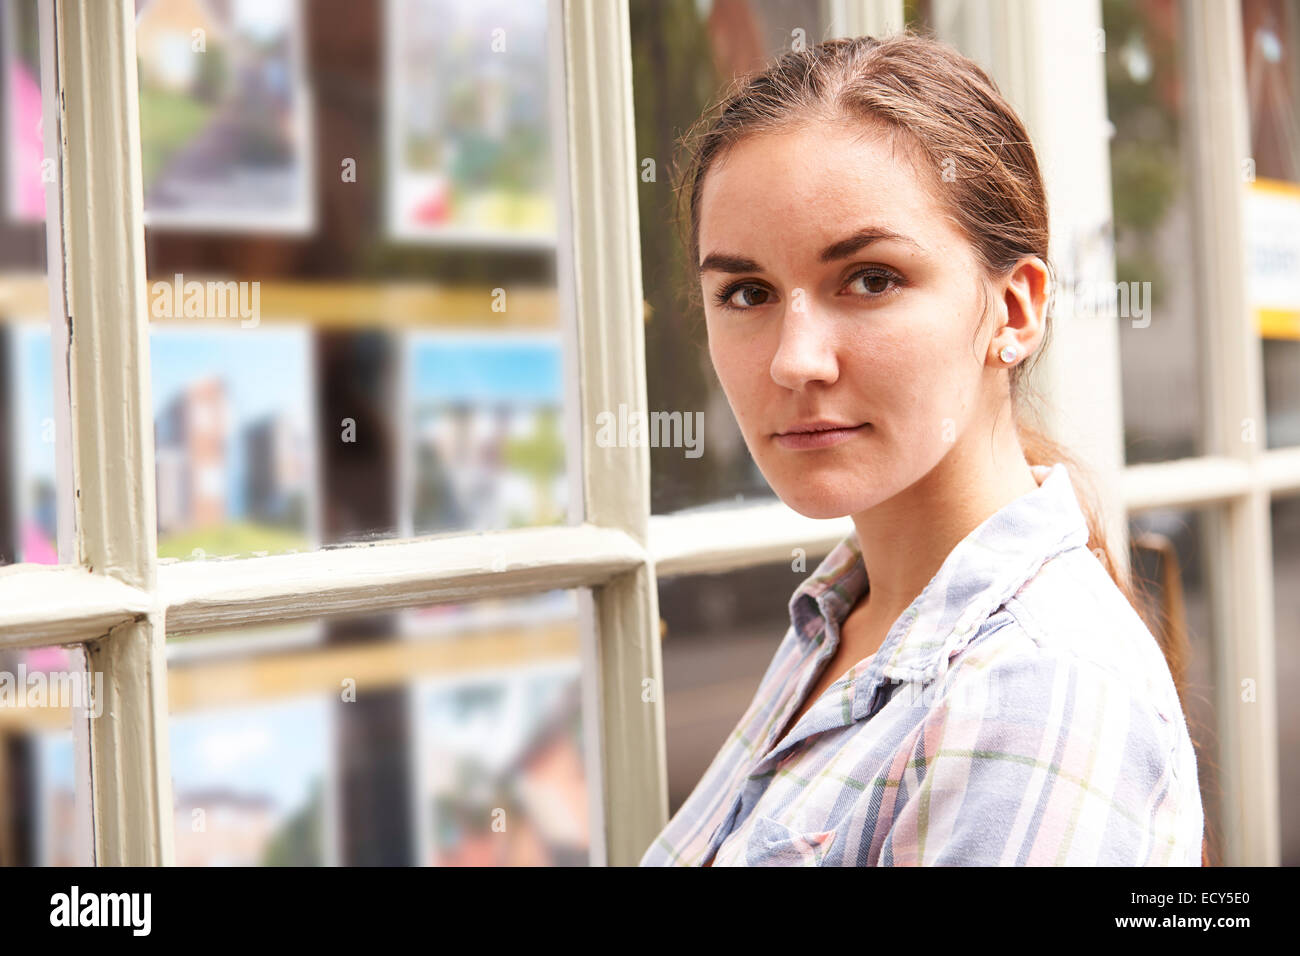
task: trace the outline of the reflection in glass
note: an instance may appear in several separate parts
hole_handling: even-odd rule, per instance
[[[135,0],[143,191],[147,225],[178,228],[310,230],[314,223],[311,158],[307,145],[312,138],[309,90],[304,81],[304,2],[297,0],[197,4],[184,0]]]
[[[1241,6],[1251,154],[1246,206],[1247,278],[1262,345],[1265,396],[1267,448],[1300,445],[1300,8],[1282,0],[1242,0]]]
[[[567,510],[566,449],[561,431],[562,357],[559,335],[481,335],[412,333],[408,340],[408,375],[413,436],[410,444],[415,534],[542,525],[563,522]]]
[[[557,591],[539,595],[173,638],[168,643],[170,727],[178,863],[185,865],[587,865],[590,843],[576,593]]]
[[[388,194],[390,227],[397,235],[424,240],[551,246],[555,240],[556,214],[547,145],[549,106],[544,82],[547,46],[546,4],[513,0],[389,0],[386,22],[387,40],[393,78],[388,101],[394,183]]]
[[[0,866],[85,866],[91,861],[87,796],[78,786],[74,729],[86,730],[89,721],[101,716],[103,675],[88,672],[80,645],[0,650]],[[89,782],[88,774],[83,774],[82,786]],[[83,739],[80,752],[88,755]]]
[[[14,438],[6,450],[10,456],[14,503],[12,514],[16,526],[12,552],[16,561],[50,564],[58,563],[55,438],[50,330],[48,322],[15,322],[6,329],[10,356],[7,371],[10,388],[8,396]]]
[[[164,560],[278,553],[410,534],[560,523],[567,519],[562,441],[565,371],[555,287],[556,242],[546,2],[415,0],[336,5],[287,0],[216,5],[192,15],[189,0],[140,0],[137,19],[158,489],[159,553]]]
[[[3,110],[0,180],[4,187],[3,213],[0,217],[0,436],[0,563],[23,562],[53,564],[58,562],[55,446],[56,442],[54,364],[50,351],[51,317],[47,277],[46,192],[54,189],[55,158],[45,147],[41,89],[40,37],[37,0],[10,0],[0,7],[0,106]]]
[[[662,651],[670,814],[675,813],[692,791],[750,703],[762,677],[790,625],[788,603],[794,591],[821,559],[808,555],[805,570],[794,571],[791,564],[771,565],[714,575],[696,575],[659,579],[659,606],[664,628]]]
[[[334,826],[332,796],[331,711],[325,698],[308,697],[260,705],[206,710],[173,716],[169,727],[174,793],[176,863],[180,866],[336,865],[338,852],[332,841]]]
[[[236,329],[154,327],[151,331],[159,556],[180,558],[302,550],[317,543],[316,467],[308,426],[313,397],[308,330],[284,326],[249,336]]]
[[[1214,650],[1212,609],[1209,590],[1211,570],[1205,546],[1205,522],[1214,516],[1188,510],[1156,509],[1133,515],[1129,522],[1132,567],[1136,587],[1145,593],[1153,612],[1147,619],[1165,620],[1169,634],[1185,631],[1190,649],[1183,680],[1182,701],[1190,735],[1197,754],[1197,766],[1211,865],[1223,864],[1222,794],[1215,689],[1220,671]]]
[[[1271,507],[1274,575],[1276,686],[1278,690],[1279,711],[1277,715],[1281,839],[1280,862],[1282,866],[1300,866],[1300,704],[1293,689],[1300,686],[1300,497],[1274,499]]]
[[[1194,210],[1188,159],[1186,112],[1187,81],[1178,4],[1134,4],[1118,0],[1103,0],[1108,115],[1115,130],[1110,149],[1117,287],[1114,297],[1119,321],[1126,458],[1130,464],[1174,459],[1205,454],[1202,413],[1197,401],[1170,401],[1170,396],[1198,396],[1202,393],[1200,347],[1203,322],[1188,264],[1194,262]]]

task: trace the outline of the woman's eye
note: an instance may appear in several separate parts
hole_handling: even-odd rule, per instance
[[[727,286],[715,293],[714,300],[719,307],[738,311],[742,311],[770,304],[772,295],[770,290],[750,282],[741,282]],[[858,294],[868,298],[882,298],[897,291],[903,284],[903,280],[893,271],[875,268],[859,272],[850,279],[849,288]]]
[[[888,293],[901,282],[894,273],[878,270],[868,270],[856,274],[850,281],[851,287],[860,285],[860,290],[854,289],[870,297],[877,297]]]
[[[768,291],[758,286],[750,284],[739,284],[727,287],[716,294],[715,299],[718,305],[726,308],[741,309],[741,310],[766,304]]]

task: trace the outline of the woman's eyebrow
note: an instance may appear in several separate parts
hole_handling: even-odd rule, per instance
[[[877,241],[886,240],[901,242],[912,246],[923,253],[925,248],[910,237],[882,227],[868,226],[848,237],[826,247],[819,255],[819,261],[826,263],[851,256],[861,249]]]
[[[875,242],[886,240],[895,241],[910,245],[924,253],[924,247],[915,240],[907,236],[885,228],[870,226],[859,230],[850,236],[829,245],[819,255],[819,261],[826,263],[848,257]],[[699,266],[698,272],[717,271],[731,274],[761,272],[762,268],[756,260],[745,256],[716,252],[706,256]]]
[[[762,267],[754,260],[747,257],[722,253],[709,253],[701,263],[698,271],[702,274],[707,271],[716,271],[731,273],[762,272]]]

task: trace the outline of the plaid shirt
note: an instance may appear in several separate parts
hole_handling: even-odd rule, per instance
[[[743,717],[689,797],[645,853],[640,865],[836,866],[945,865],[1200,865],[1203,820],[1195,754],[1167,664],[1156,641],[1087,546],[1088,530],[1065,467],[1034,467],[1039,486],[989,517],[954,548],[925,589],[892,626],[879,650],[833,683],[784,738],[776,739],[838,644],[840,625],[869,583],[855,534],[844,539],[797,589],[788,604],[792,622]]]

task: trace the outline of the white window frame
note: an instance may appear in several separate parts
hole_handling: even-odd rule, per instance
[[[59,470],[74,490],[60,502],[61,565],[0,568],[0,647],[79,643],[104,680],[103,716],[81,724],[89,760],[78,769],[79,787],[88,794],[88,848],[96,865],[171,865],[174,860],[164,637],[253,623],[571,588],[591,589],[582,607],[588,715],[594,715],[592,863],[634,865],[668,817],[657,576],[729,570],[828,551],[852,526],[848,518],[812,522],[778,503],[651,517],[648,449],[605,449],[596,444],[596,414],[621,405],[645,413],[646,392],[628,0],[551,0],[556,85],[564,91],[563,133],[557,146],[562,236],[559,251],[561,312],[578,367],[569,398],[571,438],[582,463],[571,471],[577,523],[567,526],[393,541],[301,554],[159,566],[156,557],[154,466],[133,3],[129,0],[67,3],[39,0],[53,23],[45,64],[63,95],[47,98],[46,130],[57,130],[60,151],[50,234],[55,353],[69,356],[57,382]],[[1228,864],[1277,864],[1279,835],[1269,503],[1273,495],[1300,492],[1300,449],[1269,450],[1241,440],[1241,420],[1264,421],[1260,349],[1245,302],[1240,190],[1208,172],[1196,177],[1201,201],[1219,228],[1197,232],[1205,250],[1202,293],[1211,314],[1243,317],[1205,329],[1213,456],[1124,467],[1117,334],[1112,324],[1059,319],[1053,361],[1040,366],[1038,385],[1058,407],[1086,409],[1078,418],[1047,423],[1098,468],[1116,541],[1126,540],[1125,514],[1156,507],[1215,507],[1224,517],[1210,547],[1220,671],[1216,676]],[[1046,166],[1093,190],[1081,199],[1049,181],[1056,249],[1109,215],[1109,162],[1104,139],[1080,145],[1079,116],[1105,121],[1104,75],[1097,61],[1078,78],[1062,66],[1062,45],[1101,29],[1099,3],[1037,4],[997,0],[962,0],[955,14],[940,0],[937,13],[959,45],[983,61],[1024,116]],[[1236,169],[1246,153],[1239,10],[1228,4],[1191,4],[1189,31],[1198,133],[1213,169]],[[839,33],[889,32],[903,22],[899,0],[825,0],[831,22]],[[1256,680],[1257,704],[1238,703],[1240,678]],[[1089,262],[1090,278],[1114,277],[1112,259]],[[1067,366],[1064,354],[1090,356],[1085,375]]]

